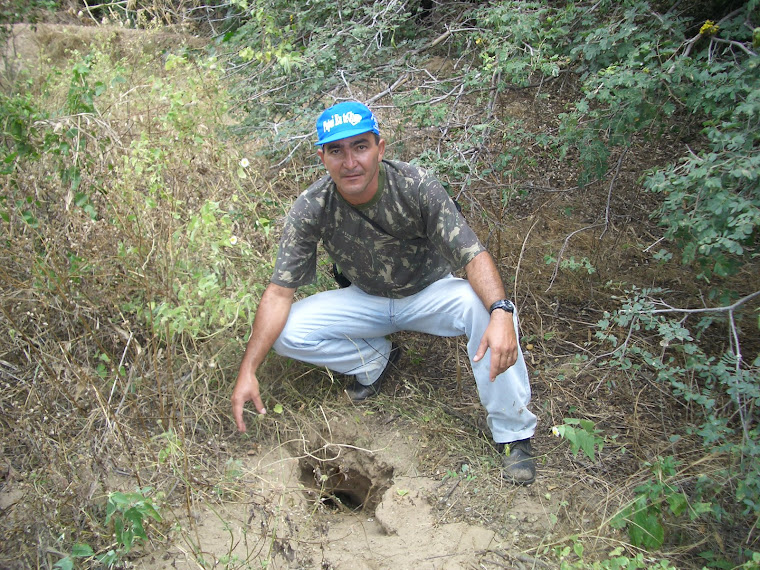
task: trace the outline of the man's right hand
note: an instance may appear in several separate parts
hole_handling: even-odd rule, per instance
[[[245,372],[240,369],[237,379],[236,384],[231,397],[233,415],[239,432],[246,432],[246,426],[243,418],[243,414],[245,403],[249,401],[253,402],[256,409],[260,414],[266,414],[266,410],[261,399],[259,389],[259,384],[254,372]]]
[[[237,428],[241,432],[246,432],[246,427],[243,418],[243,413],[246,402],[252,401],[257,411],[261,414],[266,413],[260,394],[258,381],[255,372],[266,356],[285,326],[296,289],[284,287],[270,283],[264,292],[260,301],[252,329],[240,367],[231,399],[233,415]]]

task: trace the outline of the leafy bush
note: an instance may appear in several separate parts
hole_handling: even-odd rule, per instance
[[[708,513],[719,519],[743,515],[756,519],[760,513],[760,425],[753,411],[760,403],[760,358],[750,362],[743,359],[733,313],[742,309],[755,295],[751,295],[726,308],[685,311],[662,306],[657,300],[664,290],[628,290],[620,309],[598,323],[597,337],[616,346],[614,363],[620,370],[653,375],[656,380],[670,387],[675,395],[700,412],[701,420],[686,428],[686,433],[697,434],[702,438],[706,455],[714,457],[719,466],[710,476],[701,474],[693,496],[686,498],[665,480],[676,474],[673,457],[654,464],[656,480],[638,488],[636,501],[617,516],[615,524],[621,526],[628,523],[633,543],[649,548],[659,548],[663,541],[664,521],[659,514],[665,510],[657,505],[664,500],[668,502],[672,514],[677,516],[687,511],[692,517]],[[731,349],[724,353],[710,351],[697,340],[720,322],[727,326]],[[670,317],[669,313],[693,313],[701,318],[691,327],[687,327],[686,319]],[[736,503],[727,502],[709,489],[729,488]],[[727,322],[719,318],[722,312],[728,312],[731,318]],[[644,341],[647,335],[654,335],[655,341]],[[616,330],[625,330],[622,336]]]
[[[560,73],[566,71],[569,60],[567,56],[568,42],[572,34],[571,28],[574,21],[580,14],[580,9],[572,5],[554,7],[542,2],[528,2],[508,1],[479,9],[476,13],[476,19],[479,30],[475,43],[478,49],[482,64],[475,73],[482,77],[481,82],[487,82],[497,76],[497,89],[501,90],[515,86],[526,86],[544,79],[558,77]]]
[[[551,428],[554,435],[561,437],[569,441],[573,455],[577,455],[581,449],[591,461],[595,461],[597,449],[600,454],[604,446],[604,439],[600,435],[602,432],[595,427],[594,423],[588,420],[573,418],[565,418],[564,424]]]
[[[686,39],[689,21],[666,14],[653,18],[649,3],[631,0],[616,7],[619,17],[599,19],[600,27],[581,33],[570,54],[584,69],[584,95],[573,112],[563,115],[562,149],[577,148],[585,168],[580,183],[603,176],[608,170],[607,160],[613,147],[629,146],[638,137],[650,137],[679,127],[667,117],[676,117],[683,125],[681,133],[701,122],[706,143],[705,151],[688,153],[680,162],[655,171],[644,181],[647,189],[664,195],[661,206],[653,215],[666,229],[666,237],[681,247],[683,263],[700,262],[705,277],[733,275],[746,259],[754,258],[760,214],[760,187],[758,183],[758,94],[760,90],[759,60],[752,44],[752,33],[742,22],[750,20],[758,4],[752,1],[718,26],[703,26],[696,36]]]
[[[73,570],[76,559],[93,559],[105,567],[110,568],[122,561],[129,553],[134,545],[140,544],[148,540],[146,525],[149,519],[159,522],[163,520],[155,505],[152,497],[146,495],[151,489],[144,489],[129,493],[117,492],[110,493],[107,502],[105,524],[111,527],[116,541],[116,546],[103,554],[96,554],[90,545],[85,543],[78,543],[73,545],[71,554],[59,560],[53,567],[62,570]]]
[[[758,229],[760,225],[760,157],[756,151],[760,141],[760,74],[752,72],[750,81],[747,73],[740,73],[733,65],[727,70],[731,87],[726,84],[723,89],[730,90],[740,103],[726,103],[733,111],[706,128],[708,147],[704,152],[687,156],[677,165],[672,165],[651,175],[644,183],[648,190],[662,194],[664,199],[657,214],[661,223],[666,227],[666,237],[673,239],[681,249],[681,257],[684,264],[700,263],[703,278],[724,277],[735,274],[745,262],[758,256]]]
[[[686,515],[693,520],[705,513],[711,513],[712,504],[692,500],[675,484],[671,482],[678,474],[677,469],[680,463],[672,457],[659,458],[648,464],[655,478],[634,489],[636,496],[633,502],[615,515],[610,523],[613,528],[627,527],[631,543],[635,546],[653,550],[659,549],[665,541],[665,520],[669,519],[669,525],[678,526],[680,516]]]

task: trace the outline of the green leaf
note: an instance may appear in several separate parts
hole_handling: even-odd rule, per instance
[[[84,543],[75,543],[72,548],[72,552],[71,555],[75,557],[89,557],[94,555],[94,551],[88,544]]]
[[[31,212],[27,211],[23,211],[21,214],[23,220],[31,227],[36,229],[40,225],[37,219]]]
[[[104,565],[109,568],[115,564],[118,559],[118,554],[114,550],[110,550],[102,555],[96,557],[98,561]]]
[[[578,444],[580,447],[591,461],[595,461],[595,439],[593,435],[587,432],[579,431],[577,434]]]
[[[635,514],[629,528],[629,536],[634,545],[643,547],[649,550],[655,550],[662,546],[664,539],[664,528],[660,522],[659,518],[653,514],[648,513],[646,509],[640,511]]]
[[[74,567],[72,558],[69,555],[54,564],[54,568],[57,568],[63,570],[73,570]]]
[[[688,507],[688,501],[685,495],[681,492],[682,493],[677,493],[668,495],[667,499],[671,512],[676,516],[680,516]]]

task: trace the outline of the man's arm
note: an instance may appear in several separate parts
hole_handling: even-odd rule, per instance
[[[257,310],[252,329],[252,333],[248,341],[239,370],[235,387],[231,398],[233,415],[239,432],[246,432],[246,426],[243,420],[243,411],[246,401],[252,401],[257,411],[262,414],[266,413],[260,394],[258,381],[256,377],[256,370],[262,362],[285,326],[294,297],[295,289],[287,288],[270,283],[263,294]]]
[[[490,380],[494,381],[497,376],[516,363],[518,355],[517,337],[512,314],[503,310],[495,310],[491,315],[490,322],[481,340],[476,354],[473,360],[477,362],[482,359],[488,349],[491,349],[490,372]],[[488,252],[482,251],[465,266],[468,280],[474,290],[487,309],[496,301],[506,298],[504,286],[493,259]]]

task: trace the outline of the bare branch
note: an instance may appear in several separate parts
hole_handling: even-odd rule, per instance
[[[514,277],[514,286],[512,299],[517,299],[518,279],[520,267],[529,237],[531,233],[537,224],[540,219],[538,216],[527,232],[523,241],[518,261],[515,268]]]
[[[273,170],[277,170],[282,167],[282,165],[289,161],[293,155],[304,142],[312,136],[311,134],[307,134],[291,138],[288,142],[295,140],[298,140],[298,142],[290,151],[285,158],[276,164],[270,167],[270,171]]]
[[[405,73],[400,77],[391,85],[383,91],[375,95],[366,101],[367,106],[372,104],[387,95],[392,94],[395,89],[396,89],[408,81],[410,76],[409,73]]]
[[[671,313],[684,313],[688,314],[709,313],[731,312],[734,311],[753,299],[760,296],[760,291],[756,291],[738,300],[733,304],[726,306],[710,308],[709,307],[693,309],[687,309],[672,307],[664,303],[667,307],[666,309],[659,309],[652,311],[652,314]]]
[[[726,44],[737,47],[743,51],[748,55],[753,56],[757,56],[758,54],[750,49],[740,42],[732,40],[728,40],[716,37],[711,37],[711,43],[721,43]]]

